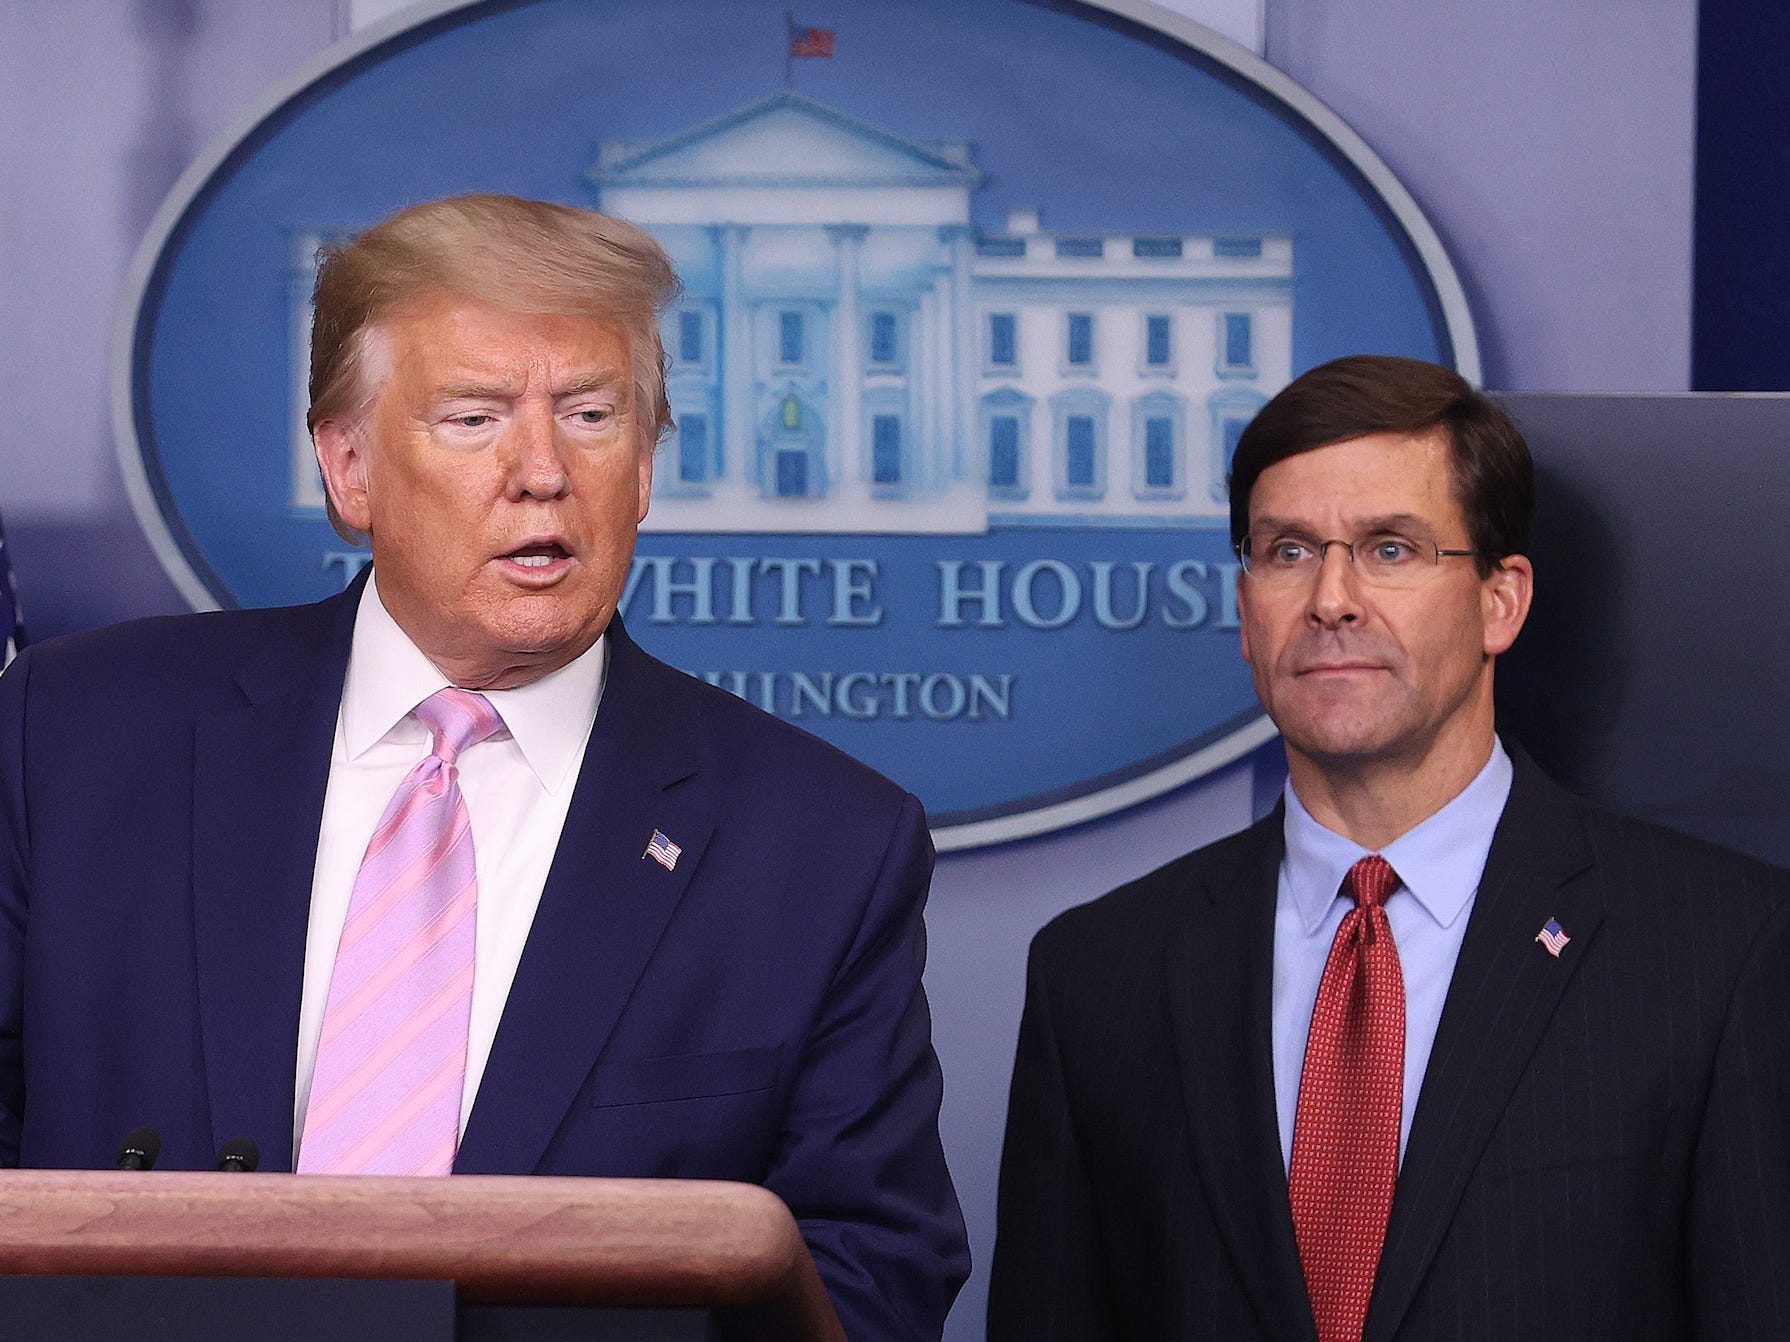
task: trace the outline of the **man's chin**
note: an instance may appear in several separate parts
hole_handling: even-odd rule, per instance
[[[563,664],[575,659],[595,644],[608,624],[607,617],[599,620],[558,619],[539,621],[507,621],[493,631],[492,648],[498,656],[540,661],[553,661]]]
[[[521,688],[545,677],[571,663],[579,654],[563,647],[538,650],[494,650],[447,670],[456,685],[467,690],[504,690]]]
[[[1382,721],[1371,719],[1351,719],[1332,716],[1319,720],[1276,720],[1288,749],[1323,767],[1340,770],[1364,766],[1385,758],[1392,752],[1395,740]]]

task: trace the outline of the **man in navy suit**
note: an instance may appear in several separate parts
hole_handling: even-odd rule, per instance
[[[1503,412],[1451,371],[1415,360],[1358,356],[1310,370],[1266,405],[1238,442],[1230,490],[1244,656],[1287,750],[1289,783],[1280,806],[1260,823],[1058,918],[1034,941],[1003,1163],[990,1306],[990,1339],[1221,1339],[1225,1342],[1783,1340],[1790,1330],[1790,874],[1671,832],[1604,812],[1558,790],[1494,731],[1493,666],[1525,623],[1533,579],[1526,551],[1534,478],[1527,446]],[[1715,535],[1702,544],[1744,547],[1747,537]]]
[[[324,256],[316,298],[310,419],[334,523],[346,536],[370,538],[374,565],[348,592],[314,606],[143,621],[28,649],[0,682],[0,1161],[31,1166],[104,1167],[133,1127],[159,1129],[164,1167],[211,1168],[221,1142],[252,1138],[264,1168],[721,1178],[763,1183],[791,1206],[852,1338],[935,1338],[968,1267],[964,1230],[936,1134],[941,1082],[920,978],[931,843],[916,799],[825,745],[652,659],[632,643],[615,614],[668,414],[657,319],[678,285],[663,252],[638,229],[591,212],[501,197],[461,197],[404,211]],[[441,703],[483,720],[483,732],[454,737]],[[421,834],[416,860],[380,857]]]

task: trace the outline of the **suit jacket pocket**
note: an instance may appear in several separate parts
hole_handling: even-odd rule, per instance
[[[606,1107],[727,1096],[769,1089],[777,1083],[782,1045],[777,1044],[722,1052],[600,1062],[593,1071],[589,1091],[591,1107]]]

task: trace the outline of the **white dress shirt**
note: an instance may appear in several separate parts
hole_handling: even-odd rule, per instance
[[[484,692],[508,730],[470,748],[458,759],[459,778],[472,829],[478,887],[474,984],[460,1129],[465,1127],[564,823],[605,682],[607,636],[569,665],[519,689]],[[356,877],[377,822],[404,777],[430,750],[430,733],[410,710],[450,683],[391,618],[378,596],[376,576],[368,582],[359,604],[334,742],[318,844],[306,942],[296,1067],[294,1158],[296,1164],[334,962]]]

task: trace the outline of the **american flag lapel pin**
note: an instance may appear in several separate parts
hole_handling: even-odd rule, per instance
[[[1551,917],[1534,938],[1554,957],[1558,958],[1570,939],[1557,920]]]
[[[642,858],[650,858],[658,862],[668,871],[673,871],[682,850],[680,846],[672,842],[662,831],[654,829]]]

